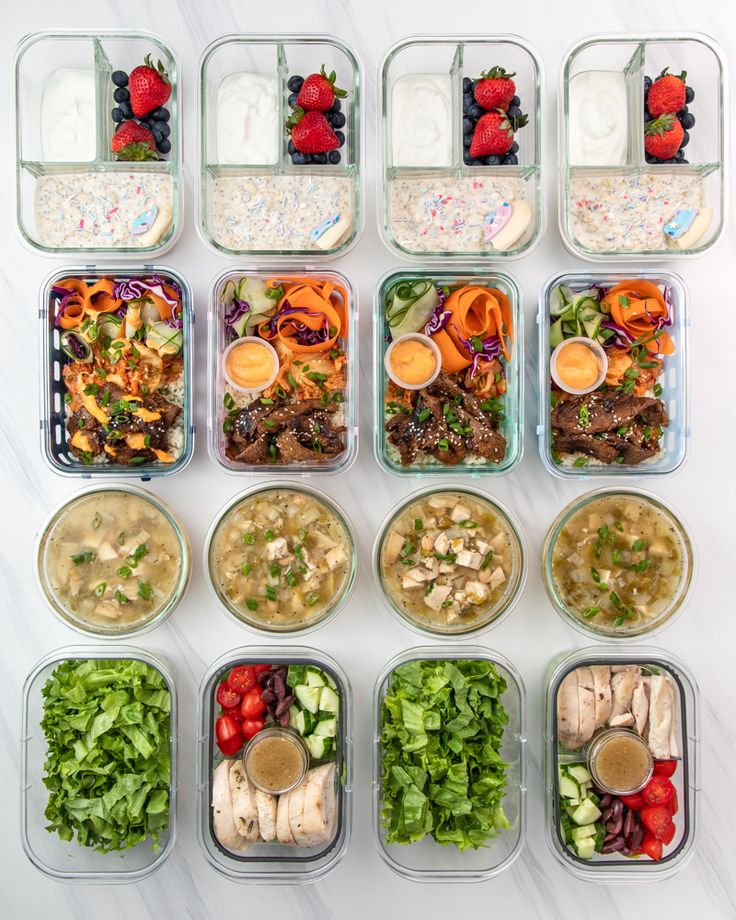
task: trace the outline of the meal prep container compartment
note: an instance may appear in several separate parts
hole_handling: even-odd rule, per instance
[[[96,639],[127,639],[147,633],[162,623],[173,613],[185,594],[191,577],[191,547],[185,527],[168,505],[151,492],[136,486],[115,482],[91,486],[78,491],[58,504],[50,513],[38,531],[33,556],[34,573],[38,588],[49,610],[66,625],[78,632]],[[93,625],[79,620],[62,608],[46,581],[43,553],[47,536],[65,512],[80,499],[100,493],[113,491],[142,498],[156,507],[172,526],[177,537],[181,554],[181,569],[178,582],[169,600],[153,618],[121,630],[95,630]],[[116,653],[108,657],[125,657]]]
[[[520,462],[523,453],[524,355],[523,310],[521,306],[522,292],[517,280],[507,273],[470,269],[463,271],[433,271],[427,267],[413,270],[403,269],[389,272],[381,278],[375,289],[373,330],[374,334],[374,452],[379,465],[387,472],[402,476],[445,475],[499,475],[509,472]],[[501,463],[496,464],[491,461],[481,464],[465,460],[455,465],[443,465],[440,461],[402,467],[396,448],[395,457],[386,436],[385,395],[389,380],[384,364],[388,327],[385,317],[385,299],[387,293],[397,282],[432,278],[442,286],[460,283],[476,284],[500,289],[510,300],[514,327],[510,362],[507,366],[507,391],[502,398],[506,417],[499,429],[506,439],[507,445],[506,455]]]
[[[700,749],[699,726],[699,688],[691,673],[678,658],[662,650],[643,646],[628,647],[595,646],[583,648],[553,660],[548,668],[545,707],[545,797],[546,811],[545,830],[548,845],[559,863],[572,875],[580,879],[600,884],[623,883],[646,883],[669,878],[682,869],[693,855],[698,824],[699,764]],[[679,695],[677,713],[680,766],[671,780],[675,786],[680,806],[675,818],[676,836],[659,863],[645,857],[636,859],[596,853],[592,859],[581,859],[565,844],[560,831],[560,800],[558,784],[558,763],[584,762],[577,752],[563,752],[557,741],[557,693],[564,677],[577,667],[600,664],[620,665],[627,664],[652,665],[666,672],[673,680]]]
[[[522,849],[526,834],[526,691],[520,674],[512,663],[501,654],[479,646],[467,646],[460,649],[449,644],[409,648],[391,659],[377,677],[373,696],[373,802],[372,807],[374,840],[380,856],[391,869],[403,878],[420,883],[437,883],[486,881],[499,875],[510,867]],[[398,666],[414,660],[460,660],[480,659],[492,662],[508,684],[502,701],[510,719],[504,733],[501,755],[508,764],[506,796],[501,803],[511,826],[489,841],[488,846],[461,852],[453,845],[441,846],[429,837],[410,845],[388,844],[381,820],[382,797],[381,776],[382,771],[381,710],[391,675]]]
[[[193,330],[194,320],[193,299],[190,286],[178,272],[167,267],[157,266],[138,268],[129,263],[106,268],[94,266],[73,266],[55,271],[47,277],[41,288],[39,310],[42,326],[40,341],[41,347],[40,357],[42,378],[40,416],[41,449],[44,460],[53,471],[65,476],[78,476],[84,479],[114,476],[135,476],[145,481],[154,477],[170,475],[180,471],[189,463],[194,451],[193,370]],[[110,463],[86,464],[74,457],[66,443],[66,413],[64,396],[67,391],[62,378],[62,367],[71,360],[62,352],[60,345],[61,330],[55,326],[51,302],[51,292],[54,285],[66,277],[80,277],[91,280],[108,277],[116,281],[152,276],[159,275],[166,281],[171,281],[180,289],[182,297],[183,345],[180,353],[183,358],[182,382],[183,388],[182,427],[183,442],[179,458],[173,464],[155,463],[132,465]]]
[[[363,223],[361,176],[362,145],[361,132],[362,69],[355,52],[334,36],[290,33],[280,35],[233,33],[217,39],[206,48],[199,61],[199,151],[198,230],[204,242],[225,255],[304,256],[317,260],[342,254],[352,248],[361,233]],[[346,195],[353,212],[350,232],[329,248],[321,249],[314,245],[258,245],[246,237],[246,232],[225,236],[217,229],[214,212],[217,180],[256,177],[266,181],[272,178],[301,178],[306,192],[310,177],[347,180],[348,184]],[[217,108],[218,90],[223,80],[231,74],[244,72],[270,76],[277,80],[278,107],[277,120],[281,130],[277,163],[259,164],[225,164],[219,162],[217,146]],[[287,87],[290,76],[317,73],[323,63],[327,73],[336,70],[336,85],[348,92],[347,98],[341,99],[343,113],[347,120],[342,130],[346,137],[345,144],[339,148],[341,159],[337,165],[293,165],[288,152],[289,137],[283,128],[291,112],[287,102],[290,91]],[[259,193],[250,210],[259,216],[265,207]],[[324,214],[309,223],[305,230],[306,237],[321,221],[333,215]],[[235,215],[226,221],[228,227],[235,226]],[[225,199],[234,198],[235,192],[222,193]],[[299,208],[296,192],[293,209]],[[254,228],[257,220],[248,217]]]
[[[242,270],[228,269],[217,276],[211,284],[208,317],[208,444],[210,455],[214,462],[230,473],[276,473],[299,474],[343,472],[351,466],[357,455],[358,439],[357,384],[358,346],[358,304],[355,291],[349,280],[341,273],[329,270],[322,271],[306,268],[288,271],[246,268]],[[227,307],[222,303],[221,296],[227,281],[250,277],[260,279],[295,277],[330,280],[345,288],[348,294],[348,334],[339,340],[347,358],[344,412],[346,429],[344,433],[345,449],[335,460],[321,464],[297,461],[283,463],[245,464],[227,458],[223,424],[229,413],[223,402],[227,384],[224,376],[222,359],[227,344],[225,322]]]
[[[156,655],[138,648],[123,646],[98,646],[67,646],[48,654],[37,663],[26,679],[23,690],[21,738],[21,780],[20,799],[22,844],[25,854],[40,871],[52,879],[73,883],[134,883],[146,878],[159,869],[169,856],[174,846],[176,830],[178,728],[177,723],[177,694],[172,674],[165,661]],[[45,737],[40,727],[43,711],[42,689],[55,667],[70,659],[81,660],[91,659],[110,660],[129,659],[143,661],[161,673],[168,687],[171,700],[170,725],[170,753],[169,822],[167,831],[161,837],[158,850],[152,852],[150,838],[131,848],[106,854],[80,845],[74,840],[66,842],[46,830],[47,821],[44,814],[48,798],[48,791],[42,781],[47,750]]]
[[[449,483],[448,484],[428,486],[411,493],[394,506],[381,523],[374,542],[372,558],[373,575],[376,588],[385,606],[402,625],[425,637],[457,640],[461,641],[478,635],[498,625],[509,616],[523,593],[527,576],[527,549],[519,524],[506,508],[496,498],[477,488]],[[518,557],[515,561],[516,583],[505,598],[499,610],[488,620],[462,631],[444,630],[421,625],[400,611],[390,596],[388,589],[384,586],[381,559],[381,552],[384,539],[394,521],[412,504],[423,497],[446,492],[464,494],[475,500],[480,500],[491,505],[506,529],[516,541],[518,549]],[[456,651],[452,657],[466,657]]]
[[[148,32],[128,30],[93,32],[72,29],[39,32],[26,37],[17,48],[14,59],[16,216],[19,234],[25,244],[43,254],[103,254],[107,257],[157,257],[173,246],[181,232],[182,214],[181,176],[182,172],[181,134],[178,98],[179,65],[175,53],[163,40]],[[105,243],[110,235],[99,233],[99,245],[91,246],[45,244],[36,225],[34,198],[39,180],[49,176],[69,174],[119,175],[138,172],[149,177],[170,177],[172,183],[171,222],[163,236],[149,246],[112,246]],[[113,99],[114,86],[110,78],[113,71],[123,69],[128,73],[136,66],[143,64],[145,55],[150,53],[155,63],[160,57],[171,80],[172,93],[165,105],[170,111],[171,150],[164,161],[117,161],[110,145],[115,126],[110,114],[116,103]],[[58,68],[94,70],[96,130],[94,159],[77,162],[57,162],[44,160],[42,149],[41,100],[46,81]],[[68,222],[76,222],[73,214]]]
[[[212,664],[202,681],[199,692],[197,775],[197,837],[205,857],[214,869],[231,880],[250,883],[283,884],[302,884],[322,879],[338,865],[348,848],[352,825],[353,740],[352,731],[352,689],[345,673],[336,661],[321,651],[306,647],[285,645],[242,647],[227,652]],[[337,685],[340,699],[337,763],[339,781],[337,830],[333,841],[325,847],[299,848],[273,843],[256,842],[246,851],[231,853],[216,840],[212,823],[212,755],[222,757],[214,742],[214,725],[219,708],[215,699],[216,688],[223,674],[236,664],[245,662],[275,664],[281,663],[314,665],[330,674]]]
[[[601,34],[590,36],[577,42],[566,55],[561,68],[558,131],[560,154],[559,225],[563,240],[570,252],[589,261],[607,261],[635,257],[648,260],[697,256],[709,250],[723,236],[728,220],[728,66],[724,52],[712,38],[701,33],[655,33],[647,35]],[[574,206],[583,192],[572,186],[574,178],[625,176],[633,180],[644,175],[666,177],[671,174],[698,177],[703,181],[704,205],[713,209],[711,221],[703,236],[691,248],[667,247],[664,236],[659,249],[601,249],[586,245],[576,236],[571,217]],[[623,72],[628,106],[628,138],[625,165],[579,166],[571,161],[569,133],[572,128],[570,113],[570,82],[578,73],[603,70]],[[666,67],[675,76],[685,70],[695,92],[694,101],[688,105],[697,121],[689,131],[690,141],[684,151],[688,164],[651,164],[646,162],[644,147],[644,75],[655,80]],[[663,214],[662,224],[674,217],[674,212]]]
[[[540,294],[537,321],[539,328],[539,400],[537,432],[540,456],[546,469],[555,476],[565,479],[582,479],[625,476],[629,477],[665,475],[680,470],[688,455],[690,436],[689,405],[689,293],[683,280],[678,274],[662,271],[634,271],[628,272],[572,272],[555,275],[546,282]],[[657,457],[639,464],[597,463],[592,459],[580,467],[555,461],[552,447],[551,405],[552,383],[549,371],[551,356],[549,310],[550,294],[558,285],[563,284],[578,292],[593,286],[611,287],[623,281],[633,279],[649,281],[657,285],[665,285],[669,293],[669,303],[673,318],[672,326],[667,328],[675,344],[675,354],[664,356],[664,371],[656,380],[662,387],[661,399],[665,403],[670,420],[661,440],[662,449]]]
[[[389,47],[380,65],[378,77],[379,151],[380,167],[377,208],[380,234],[386,246],[401,257],[414,260],[451,259],[513,259],[528,254],[538,242],[544,223],[541,175],[541,114],[542,68],[540,57],[527,41],[516,35],[501,34],[481,36],[411,36]],[[391,187],[395,180],[413,180],[434,184],[415,194],[424,209],[441,208],[443,195],[457,196],[457,192],[442,191],[442,183],[458,180],[488,180],[521,182],[531,213],[529,225],[508,250],[463,248],[459,242],[455,247],[429,246],[426,233],[418,232],[416,242],[400,239],[392,219]],[[394,165],[392,127],[393,89],[397,79],[410,74],[450,76],[452,98],[452,164],[438,167]],[[518,165],[489,166],[463,164],[463,77],[477,79],[484,70],[497,65],[513,73],[522,110],[530,122],[516,133],[515,140],[519,145]],[[402,202],[396,209],[398,224],[411,205]],[[457,237],[466,221],[460,216],[453,224],[453,232]]]
[[[650,636],[669,625],[680,615],[687,605],[694,586],[696,571],[695,549],[689,533],[679,513],[657,496],[647,491],[622,485],[621,487],[607,487],[588,492],[571,502],[561,511],[550,525],[545,537],[541,558],[543,579],[549,600],[556,611],[566,623],[581,633],[603,641],[609,639],[621,642],[636,640],[643,636]],[[588,504],[605,496],[628,496],[651,503],[675,524],[682,556],[682,576],[676,594],[667,611],[656,616],[652,621],[622,632],[612,627],[596,626],[589,620],[580,619],[568,611],[564,603],[558,598],[552,571],[552,558],[557,539],[568,520]]]
[[[358,570],[358,541],[351,523],[340,505],[325,493],[312,487],[281,481],[263,481],[239,493],[219,509],[208,530],[203,546],[203,567],[208,586],[219,607],[229,616],[244,626],[261,634],[285,636],[296,635],[300,636],[317,629],[332,621],[347,604],[355,586]],[[215,537],[226,516],[244,500],[262,492],[278,490],[304,493],[326,505],[342,524],[346,534],[350,556],[348,576],[341,594],[323,616],[301,627],[268,625],[247,616],[246,612],[229,606],[215,584],[210,557]]]

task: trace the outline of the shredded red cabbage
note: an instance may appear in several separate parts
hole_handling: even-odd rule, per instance
[[[472,357],[470,372],[471,379],[474,378],[479,369],[482,362],[488,362],[493,360],[499,358],[502,353],[502,346],[501,339],[497,336],[490,336],[480,340],[481,347],[478,351],[472,341],[462,337],[457,326],[453,324],[453,327],[456,331],[461,342],[465,348]]]
[[[318,329],[311,329],[303,323],[292,320],[291,324],[294,328],[296,341],[303,346],[321,344],[329,340],[330,336],[329,320],[324,313],[317,311],[310,311],[310,315],[322,317],[322,326]],[[303,308],[294,308],[286,300],[283,305],[268,322],[268,330],[271,335],[276,335],[279,320],[283,317],[304,312]]]

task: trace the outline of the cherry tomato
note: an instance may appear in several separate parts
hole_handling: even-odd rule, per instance
[[[265,720],[260,718],[248,719],[243,722],[242,727],[242,734],[246,740],[249,740],[262,730],[265,725]]]
[[[668,808],[661,806],[650,806],[648,805],[641,809],[640,816],[644,827],[660,840],[670,832],[670,827],[673,823],[671,814]]]
[[[677,760],[660,760],[654,762],[654,767],[653,769],[654,775],[662,776],[668,778],[672,777],[676,770],[677,766]]]
[[[653,860],[658,861],[662,858],[662,842],[653,835],[651,834],[645,834],[641,847],[641,852],[649,857]]]
[[[239,725],[234,719],[225,715],[218,718],[216,722],[216,738],[218,746],[225,756],[231,756],[238,752],[243,744],[243,734]]]
[[[676,815],[679,809],[679,805],[677,793],[676,789],[673,789],[673,793],[672,797],[666,807],[667,807],[670,812],[672,816]]]
[[[254,688],[245,694],[242,700],[241,713],[244,720],[251,720],[259,718],[268,708],[261,698],[261,692],[260,688]]]
[[[232,690],[237,692],[243,694],[250,690],[255,684],[255,675],[252,666],[241,665],[233,668],[227,680],[228,687]]]
[[[669,845],[674,838],[676,831],[676,827],[673,821],[670,826],[668,831],[662,834],[659,839],[660,839],[663,845]]]
[[[673,785],[669,779],[663,776],[654,775],[642,791],[642,795],[645,802],[649,805],[667,805],[671,800],[675,790]]]
[[[253,667],[254,674],[255,674],[257,678],[259,674],[264,672],[270,670],[272,666],[271,664],[255,664],[251,667]]]
[[[229,717],[233,719],[240,725],[243,720],[243,718],[240,705],[237,705],[233,707],[222,707],[221,714]]]
[[[635,793],[635,794],[619,796],[624,805],[634,811],[639,812],[645,804],[644,798],[641,793]]]
[[[223,709],[235,707],[239,705],[241,700],[241,694],[229,688],[226,683],[222,683],[218,687],[216,694],[216,699],[218,703]]]

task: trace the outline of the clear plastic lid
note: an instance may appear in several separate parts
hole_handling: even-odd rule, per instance
[[[86,479],[126,475],[140,477],[142,481],[179,472],[188,464],[194,452],[193,369],[193,298],[188,282],[177,272],[164,266],[137,267],[127,263],[113,266],[71,266],[51,272],[42,285],[40,295],[42,387],[40,397],[41,452],[48,466],[58,474]],[[124,288],[125,297],[134,300],[135,317],[129,330],[125,302],[113,313],[87,314],[78,325],[67,326],[63,320],[64,293],[57,285],[68,278],[82,283],[88,291],[104,279]],[[131,342],[131,354],[122,363],[99,337],[108,333],[109,316],[117,324],[111,329],[126,330],[122,341]],[[163,325],[153,300],[136,307],[135,298],[151,293],[165,310],[171,307],[160,296],[173,300],[162,286],[171,285],[181,303]],[[125,416],[126,423],[120,426],[120,400],[133,395],[130,405],[148,402],[154,414],[143,418]],[[65,348],[65,336],[81,334],[89,351],[87,362],[78,365]],[[69,400],[79,388],[76,374],[67,382],[65,370],[73,365],[84,370],[83,390],[89,388],[85,404],[73,410]],[[141,363],[138,345],[144,345],[148,336],[155,336],[156,347],[149,349]],[[82,451],[72,443],[81,434],[93,451]],[[139,450],[128,448],[127,438],[138,435]],[[161,459],[151,456],[151,447],[161,448]],[[121,445],[125,445],[126,462],[118,460]],[[122,430],[114,440],[109,436],[110,428]],[[150,373],[136,373],[143,365],[152,367]],[[123,379],[117,379],[122,364],[126,370]],[[116,332],[108,336],[112,342],[121,336]],[[170,423],[166,420],[168,412],[175,416]],[[141,339],[140,329],[150,330]],[[165,424],[163,436],[159,426]]]
[[[219,873],[234,881],[273,884],[298,884],[322,879],[335,868],[345,854],[351,836],[353,759],[352,748],[352,691],[348,678],[337,662],[323,652],[301,646],[255,647],[236,648],[217,659],[208,670],[200,686],[199,699],[199,725],[197,767],[197,836],[206,859]],[[213,775],[216,767],[223,759],[215,740],[215,724],[220,708],[215,695],[224,675],[238,664],[289,665],[305,665],[320,669],[334,683],[338,701],[335,747],[336,778],[334,827],[330,841],[310,846],[285,844],[276,839],[265,842],[260,835],[248,848],[232,850],[224,846],[217,838],[213,821]]]
[[[537,321],[539,328],[539,400],[537,432],[540,456],[547,470],[560,478],[579,479],[614,477],[660,476],[678,471],[686,461],[690,437],[689,402],[689,294],[683,281],[677,274],[661,271],[634,271],[630,272],[569,272],[552,276],[545,284],[540,294]],[[615,345],[605,348],[610,357],[611,386],[593,392],[624,398],[629,393],[661,400],[666,410],[667,424],[658,425],[662,433],[657,452],[648,457],[648,449],[641,452],[644,459],[639,462],[627,462],[619,450],[610,461],[597,458],[581,450],[572,450],[563,454],[555,450],[553,439],[552,412],[560,394],[550,376],[550,358],[557,342],[553,330],[554,324],[565,320],[558,295],[561,285],[573,300],[582,293],[594,289],[609,290],[626,280],[639,280],[655,284],[663,294],[668,308],[669,324],[663,329],[671,339],[675,353],[655,356],[640,350],[637,362],[641,379],[656,372],[647,385],[635,388],[626,375],[632,363],[630,349],[618,349]],[[581,332],[585,335],[585,305],[581,304],[573,322],[581,322]],[[597,306],[591,313],[595,329],[601,318]],[[639,425],[642,433],[647,433],[647,423]],[[617,445],[618,428],[611,428]],[[655,364],[662,360],[661,374]],[[597,443],[590,441],[594,451]]]
[[[94,32],[79,30],[58,30],[35,33],[22,40],[14,58],[16,219],[21,241],[42,254],[103,254],[108,257],[155,257],[173,247],[182,227],[181,171],[182,163],[178,89],[179,62],[170,47],[154,34],[130,30]],[[130,137],[150,145],[159,138],[152,160],[120,161],[112,148],[112,137],[121,122],[136,125],[129,99],[115,98],[129,92],[127,85],[119,86],[110,78],[119,71],[127,75],[150,55],[153,68],[161,61],[172,91],[164,105],[169,115],[153,124],[148,140],[139,126]]]
[[[358,425],[357,414],[358,310],[356,293],[348,279],[340,272],[311,269],[284,270],[257,269],[227,270],[216,277],[210,288],[208,367],[208,445],[212,459],[228,472],[305,474],[346,471],[357,457]],[[280,362],[276,379],[262,392],[247,392],[234,387],[226,380],[224,362],[227,347],[244,335],[260,337],[274,345]],[[318,329],[306,329],[305,319]]]
[[[354,50],[332,36],[302,34],[258,35],[246,33],[222,36],[207,47],[199,63],[199,162],[200,174],[198,228],[204,242],[219,252],[231,255],[255,254],[261,257],[299,256],[320,259],[344,253],[355,244],[362,229],[361,161],[362,157],[361,120],[362,70]],[[284,125],[296,112],[298,89],[308,75],[319,74],[322,69],[336,88],[344,91],[325,114],[328,126],[315,114],[308,117],[321,124],[310,129],[323,131],[318,143],[325,147],[325,153],[309,154],[310,162],[294,148]]]
[[[422,36],[406,38],[389,48],[380,65],[378,78],[379,148],[378,214],[381,237],[390,250],[407,259],[514,259],[530,252],[540,237],[544,221],[541,178],[541,110],[542,70],[539,56],[525,40],[512,34],[481,36]],[[484,73],[499,68],[513,76],[514,94],[507,106],[513,115],[497,126],[503,132],[515,131],[502,155],[485,155],[479,148],[473,157],[469,143],[479,120],[497,107],[493,98],[485,99],[490,111],[477,103],[473,85]],[[514,120],[524,114],[528,120],[523,126]]]
[[[392,870],[406,879],[422,883],[484,881],[495,877],[510,867],[522,849],[526,831],[526,695],[521,676],[512,663],[502,655],[482,647],[466,646],[459,650],[456,646],[434,645],[408,649],[390,660],[380,673],[375,684],[373,704],[373,832],[379,855]],[[449,661],[474,659],[490,662],[507,685],[502,700],[508,719],[499,753],[506,763],[506,792],[501,804],[510,826],[498,831],[498,835],[480,848],[461,851],[454,845],[441,846],[429,837],[408,845],[388,843],[386,829],[383,823],[382,707],[393,672],[401,665],[417,661]]]
[[[724,52],[712,38],[699,33],[650,33],[646,35],[602,34],[582,39],[573,46],[563,61],[560,77],[559,134],[560,162],[559,224],[564,243],[572,253],[590,261],[608,261],[635,256],[646,260],[695,256],[707,251],[721,238],[727,225],[728,155],[728,68]],[[663,124],[653,125],[669,103],[654,99],[649,113],[649,85],[666,71],[675,76],[685,72],[688,89],[682,108]],[[663,145],[646,150],[647,132],[682,142],[675,155]]]
[[[680,870],[693,855],[697,830],[697,809],[699,745],[698,725],[699,687],[681,660],[659,649],[640,646],[624,649],[602,646],[582,649],[553,660],[548,671],[545,708],[545,784],[547,841],[558,862],[575,877],[600,884],[650,882],[670,877]],[[627,846],[643,835],[635,828],[644,826],[637,812],[630,816],[628,806],[617,816],[623,819],[621,829],[615,828],[616,815],[605,816],[618,797],[609,802],[603,796],[587,817],[595,818],[593,823],[585,823],[586,815],[576,815],[583,823],[575,822],[575,799],[561,793],[561,776],[567,776],[563,791],[571,794],[570,777],[586,794],[578,797],[580,803],[595,789],[586,781],[588,736],[594,724],[587,718],[583,734],[575,737],[568,730],[572,724],[569,709],[575,705],[575,695],[568,696],[571,685],[562,682],[577,669],[581,669],[576,677],[583,693],[594,694],[587,684],[598,682],[600,691],[591,717],[595,720],[594,740],[610,719],[616,717],[614,710],[604,719],[608,706],[606,700],[616,707],[619,719],[631,724],[628,730],[644,736],[653,752],[656,774],[658,760],[674,761],[674,771],[670,778],[675,790],[674,834],[669,843],[663,843],[661,860],[654,860],[645,855],[624,855],[621,849],[603,853],[604,841],[618,847],[619,835]],[[580,842],[595,824],[597,848],[576,845],[574,834]],[[657,706],[657,727],[650,734],[648,721],[652,704]],[[562,718],[567,728],[562,728],[567,747],[558,738]],[[614,834],[604,827],[611,821]],[[558,714],[558,697],[563,709]],[[615,679],[617,685],[605,691]]]
[[[173,850],[176,831],[178,733],[177,724],[177,694],[172,674],[165,661],[156,655],[138,648],[123,646],[73,646],[56,650],[39,661],[28,675],[23,688],[21,740],[21,835],[24,851],[33,864],[47,876],[59,881],[106,884],[139,882],[159,869]],[[49,796],[44,780],[47,743],[40,725],[43,714],[43,689],[55,668],[67,661],[88,659],[115,660],[126,659],[145,662],[161,674],[170,692],[169,742],[170,772],[168,827],[159,840],[158,849],[152,851],[150,838],[129,849],[105,853],[78,844],[75,839],[66,841],[46,830],[47,820],[44,814]]]

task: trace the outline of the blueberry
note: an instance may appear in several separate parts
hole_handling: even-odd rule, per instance
[[[341,111],[341,103],[340,99],[336,97],[331,108],[327,111],[331,113],[336,113]]]
[[[463,119],[463,133],[466,134],[474,130],[475,124],[473,120],[466,116]]]
[[[514,154],[507,154],[504,159],[504,165],[518,165],[518,157]]]
[[[474,99],[472,93],[463,93],[463,112],[467,113],[472,105],[474,104]]]
[[[695,123],[695,119],[693,115],[687,112],[680,120],[683,128],[686,130],[691,130]]]
[[[475,163],[475,159],[468,154],[470,153],[465,153],[463,157],[464,164],[467,165],[471,165]]]
[[[307,165],[310,161],[309,155],[296,151],[292,156],[292,163],[295,165]]]
[[[119,107],[124,119],[131,119],[133,116],[133,112],[129,102],[120,103]]]
[[[169,124],[165,122],[155,122],[154,124],[158,127],[162,137],[170,137],[171,129]]]
[[[344,145],[345,141],[345,135],[342,131],[338,130],[334,132],[338,140],[340,148]]]
[[[681,110],[677,113],[679,116],[683,116],[687,114],[689,111],[688,105],[684,105]]]
[[[520,98],[516,95],[514,95],[511,100],[510,103],[511,106],[520,106]]]
[[[694,99],[695,94],[693,88],[687,85],[686,90],[686,96],[685,94],[686,103],[691,103]]]
[[[293,141],[289,140],[288,145],[288,153],[291,157],[295,152],[296,154],[296,148],[294,144],[293,145]]]
[[[168,109],[164,107],[158,107],[149,113],[149,117],[156,121],[168,122],[170,118],[170,113]]]
[[[163,136],[161,133],[158,123],[155,123],[151,130],[152,135],[157,145],[163,140]]]
[[[292,93],[288,96],[287,103],[291,108],[296,107],[297,103],[298,93]]]
[[[157,145],[158,149],[162,154],[166,154],[170,152],[171,148],[171,143],[167,138],[163,138]]]
[[[464,147],[468,148],[471,146],[473,138],[473,131],[466,133],[463,137],[463,143]]]
[[[155,123],[149,116],[147,116],[139,120],[141,125],[151,131]]]
[[[645,153],[645,158],[647,163],[651,163],[655,162],[656,158],[650,154],[649,153]]]
[[[685,164],[685,165],[689,164],[689,161],[687,159],[683,158],[681,161],[681,164]]]
[[[126,87],[128,84],[128,75],[126,72],[119,70],[112,72],[111,77],[113,84],[119,87]]]
[[[313,163],[317,165],[323,165],[327,163],[327,155],[324,153],[317,153],[312,155],[311,159]]]
[[[346,123],[346,119],[345,115],[341,112],[335,112],[328,117],[333,128],[340,128],[344,127]]]
[[[684,132],[682,141],[680,147],[683,148],[687,146],[689,142],[690,138],[690,136],[687,130],[684,131]]]
[[[293,93],[298,93],[302,87],[304,82],[304,78],[298,75],[292,75],[288,81],[287,86],[288,90]]]
[[[472,88],[472,81],[469,77],[464,77],[462,87],[463,85],[463,93],[467,93],[471,92]]]
[[[339,163],[341,158],[339,151],[335,150],[331,150],[327,155],[327,159],[330,164],[335,165]]]
[[[130,94],[127,88],[120,87],[115,89],[113,96],[115,102],[128,102],[130,98]]]
[[[517,117],[521,115],[521,108],[517,105],[510,105],[507,113],[509,117]]]
[[[652,84],[652,80],[648,75],[644,75],[644,87],[648,89]]]
[[[114,107],[111,112],[111,117],[114,123],[118,123],[122,122],[124,118],[122,111],[119,107]]]
[[[509,149],[508,153],[513,154],[517,153],[519,149],[519,145],[515,141]]]
[[[490,155],[482,158],[482,162],[486,165],[491,166],[498,166],[501,162],[501,158],[496,155]]]
[[[479,105],[475,104],[469,107],[469,109],[467,113],[469,117],[476,119],[481,118],[485,114],[485,110]]]
[[[684,152],[681,148],[676,154],[673,160],[677,163],[681,163],[684,158]]]
[[[644,112],[644,121],[648,121],[652,120],[652,117],[645,105]]]

